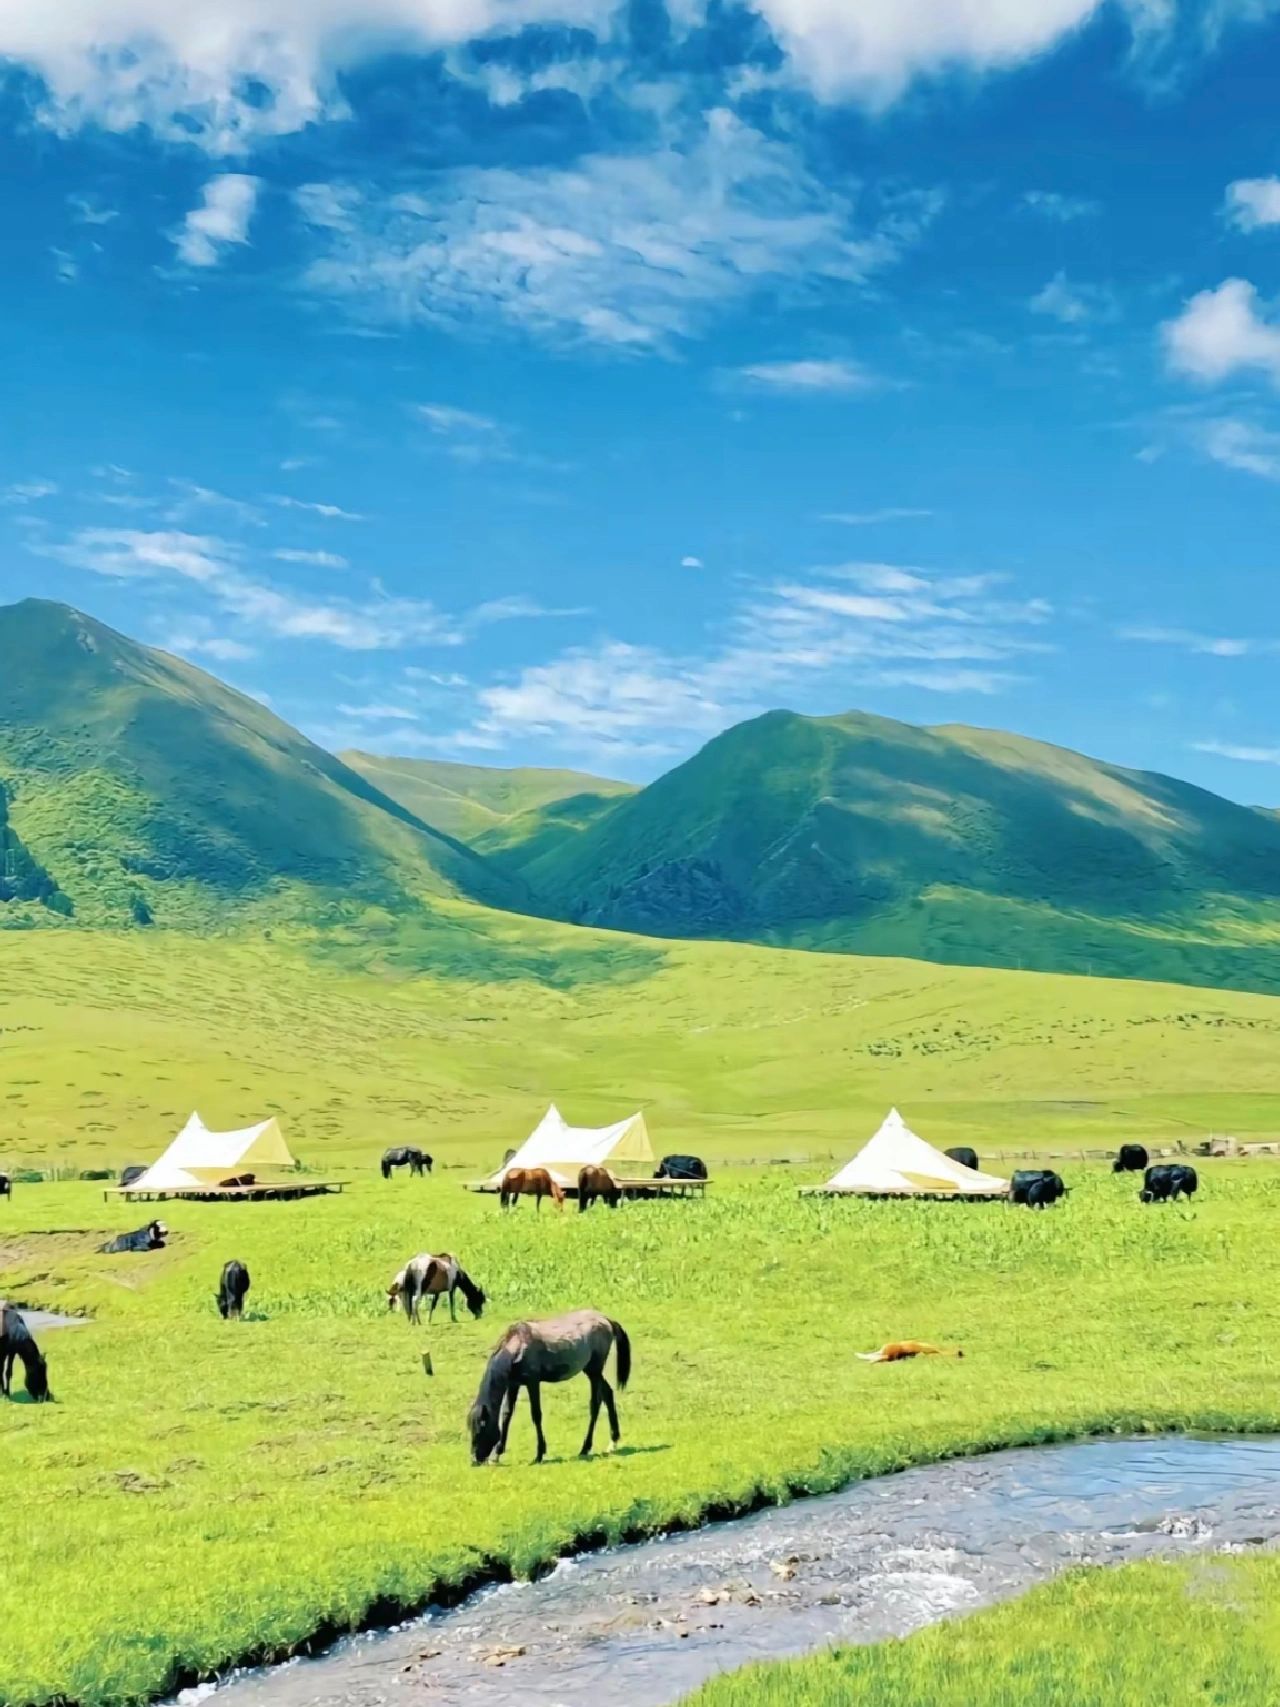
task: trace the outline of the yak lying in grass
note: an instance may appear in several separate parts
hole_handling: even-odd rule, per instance
[[[250,1288],[250,1278],[247,1266],[233,1259],[224,1264],[216,1297],[219,1312],[223,1319],[242,1319],[244,1301]]]
[[[960,1146],[947,1149],[944,1153],[947,1157],[954,1160],[961,1165],[974,1171],[978,1171],[979,1163],[976,1151],[969,1147]]]
[[[1037,1170],[1016,1170],[1012,1176],[1009,1202],[1039,1209],[1050,1206],[1067,1193],[1067,1189],[1060,1175],[1052,1170],[1041,1169]]]
[[[1198,1185],[1197,1172],[1192,1166],[1181,1164],[1158,1164],[1147,1169],[1144,1176],[1144,1185],[1138,1196],[1143,1203],[1175,1201],[1181,1196],[1189,1198],[1196,1192]]]
[[[164,1247],[168,1234],[168,1227],[160,1220],[153,1220],[144,1227],[135,1231],[120,1235],[99,1247],[100,1253],[109,1254],[124,1252],[148,1252]]]
[[[1149,1162],[1149,1154],[1144,1146],[1137,1144],[1123,1144],[1120,1149],[1113,1165],[1113,1173],[1134,1172],[1145,1172]]]

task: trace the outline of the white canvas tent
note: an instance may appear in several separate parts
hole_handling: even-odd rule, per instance
[[[160,1158],[126,1190],[137,1194],[212,1188],[230,1176],[267,1167],[276,1169],[296,1167],[275,1117],[248,1128],[227,1132],[213,1132],[205,1126],[198,1113],[194,1113]]]
[[[575,1187],[580,1167],[590,1164],[606,1167],[620,1179],[651,1175],[656,1162],[642,1112],[613,1124],[599,1129],[570,1127],[553,1103],[518,1152],[485,1183],[490,1189],[497,1189],[506,1170],[517,1168],[546,1168],[564,1189]]]
[[[995,1198],[1007,1195],[1008,1181],[969,1168],[942,1153],[910,1130],[895,1107],[863,1148],[819,1191],[874,1196],[933,1196]]]

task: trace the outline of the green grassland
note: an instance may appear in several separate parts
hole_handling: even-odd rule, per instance
[[[1271,1707],[1280,1696],[1280,1558],[1210,1559],[1077,1572],[1034,1591],[1016,1603],[927,1630],[904,1640],[829,1652],[797,1662],[752,1668],[719,1679],[689,1698],[688,1707],[961,1707],[1161,1707],[1194,1701],[1210,1707]]]
[[[934,1205],[798,1199],[791,1170],[725,1173],[705,1202],[634,1204],[615,1214],[502,1212],[449,1177],[362,1183],[343,1196],[281,1205],[167,1205],[174,1243],[154,1257],[98,1257],[92,1247],[122,1219],[88,1182],[20,1188],[4,1213],[0,1289],[14,1297],[93,1311],[95,1324],[46,1337],[56,1404],[0,1407],[0,1499],[9,1538],[0,1586],[0,1699],[111,1701],[147,1694],[251,1652],[282,1652],[319,1627],[358,1621],[372,1603],[412,1604],[444,1585],[532,1567],[583,1536],[612,1538],[794,1491],[814,1490],[943,1455],[1112,1428],[1280,1428],[1280,1349],[1271,1301],[1280,1282],[1280,1168],[1265,1163],[1209,1165],[1195,1218],[1139,1206],[1132,1180],[1078,1165],[1068,1205],[1042,1216],[994,1205]],[[462,1424],[487,1351],[503,1322],[590,1302],[623,1320],[636,1346],[634,1382],[621,1402],[626,1453],[579,1464],[586,1387],[547,1393],[552,1462],[535,1470],[527,1418],[519,1418],[506,1467],[471,1469]],[[424,1245],[454,1250],[494,1298],[489,1319],[416,1331],[383,1311],[382,1287],[405,1256]],[[851,1354],[902,1333],[965,1346],[965,1362],[869,1368]],[[246,1260],[255,1279],[246,1323],[221,1323],[211,1297],[222,1260]],[[424,1343],[433,1349],[434,1378],[419,1363]]]
[[[1063,1207],[1040,1216],[993,1206],[799,1200],[795,1185],[824,1177],[896,1100],[928,1137],[1016,1149],[1280,1130],[1274,1078],[1280,1005],[1267,997],[694,943],[664,945],[449,906],[431,940],[438,975],[406,976],[398,938],[374,930],[287,941],[62,931],[0,933],[0,1165],[97,1166],[151,1158],[195,1105],[216,1125],[280,1110],[294,1151],[311,1167],[355,1180],[346,1195],[281,1205],[166,1205],[174,1243],[154,1257],[97,1256],[103,1237],[141,1219],[87,1182],[22,1185],[0,1208],[0,1294],[96,1317],[46,1341],[57,1404],[0,1406],[0,1505],[9,1527],[0,1590],[0,1701],[128,1701],[250,1653],[282,1653],[309,1634],[495,1571],[525,1571],[581,1537],[614,1537],[947,1454],[1114,1427],[1280,1428],[1280,1346],[1271,1299],[1280,1280],[1280,1165],[1208,1162],[1195,1215],[1139,1207],[1133,1182],[1098,1164],[1063,1164],[1077,1188]],[[636,1378],[623,1403],[625,1454],[576,1463],[586,1388],[547,1394],[553,1462],[535,1472],[524,1421],[501,1471],[469,1468],[462,1423],[487,1351],[504,1321],[591,1302],[623,1320],[636,1342]],[[720,1171],[706,1203],[630,1205],[615,1216],[500,1211],[459,1188],[527,1132],[552,1095],[573,1120],[596,1121],[645,1105],[657,1146],[707,1153]],[[453,1249],[494,1299],[488,1318],[416,1332],[383,1312],[382,1287],[407,1255],[422,1248]],[[902,1334],[964,1344],[964,1364],[868,1369],[851,1353]],[[429,1180],[382,1183],[372,1163],[386,1142],[422,1139],[443,1164]],[[252,1269],[251,1321],[222,1324],[211,1297],[222,1260],[234,1255]],[[462,974],[482,949],[505,974],[481,983]]]

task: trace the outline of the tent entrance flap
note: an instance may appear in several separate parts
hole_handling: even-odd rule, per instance
[[[871,1139],[822,1189],[828,1192],[873,1196],[932,1196],[996,1198],[1008,1195],[1008,1181],[967,1167],[946,1155],[913,1132],[894,1107]]]

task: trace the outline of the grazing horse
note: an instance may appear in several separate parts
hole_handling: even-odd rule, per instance
[[[577,1182],[578,1203],[579,1211],[584,1213],[596,1199],[604,1201],[611,1210],[617,1207],[622,1194],[617,1181],[609,1170],[600,1166],[586,1165],[579,1172]]]
[[[961,1348],[944,1349],[930,1343],[909,1340],[900,1342],[889,1342],[874,1352],[854,1354],[860,1360],[872,1363],[895,1362],[928,1355],[951,1356],[961,1360],[965,1356]]]
[[[250,1276],[246,1266],[236,1260],[230,1260],[224,1265],[216,1298],[219,1312],[223,1319],[242,1319],[244,1300],[250,1288]]]
[[[1113,1165],[1113,1173],[1132,1172],[1145,1172],[1149,1163],[1148,1151],[1144,1146],[1137,1144],[1122,1144]]]
[[[16,1360],[21,1360],[24,1366],[26,1390],[34,1401],[50,1400],[46,1360],[40,1352],[21,1313],[11,1304],[0,1302],[0,1395],[8,1397],[11,1393],[13,1367]]]
[[[503,1209],[512,1206],[521,1195],[532,1195],[539,1213],[543,1196],[549,1196],[559,1209],[563,1211],[565,1193],[555,1178],[546,1168],[523,1168],[519,1169],[507,1169],[502,1176],[500,1186],[500,1202]]]
[[[390,1179],[393,1169],[403,1166],[409,1166],[411,1175],[418,1176],[431,1172],[434,1159],[424,1151],[413,1147],[401,1146],[387,1149],[381,1158],[380,1169],[384,1180]]]
[[[424,1297],[429,1297],[428,1320],[430,1324],[440,1295],[447,1295],[451,1321],[457,1322],[455,1296],[460,1290],[473,1316],[480,1319],[487,1299],[485,1292],[472,1281],[451,1253],[422,1253],[412,1259],[394,1278],[387,1292],[388,1309],[401,1305],[408,1320],[415,1324],[420,1322],[419,1306]]]
[[[521,1387],[527,1388],[537,1441],[537,1462],[543,1462],[547,1449],[542,1427],[540,1387],[544,1382],[557,1383],[585,1373],[591,1384],[590,1421],[580,1456],[590,1456],[601,1402],[608,1413],[612,1444],[618,1445],[620,1434],[613,1391],[603,1374],[611,1348],[616,1348],[618,1390],[626,1389],[631,1370],[630,1340],[621,1325],[592,1308],[539,1321],[515,1323],[506,1330],[490,1358],[468,1418],[473,1462],[478,1466],[505,1453],[513,1413]]]
[[[145,1227],[130,1233],[120,1235],[99,1247],[99,1253],[109,1254],[123,1252],[143,1252],[163,1248],[168,1234],[167,1226],[159,1220],[153,1220]]]

